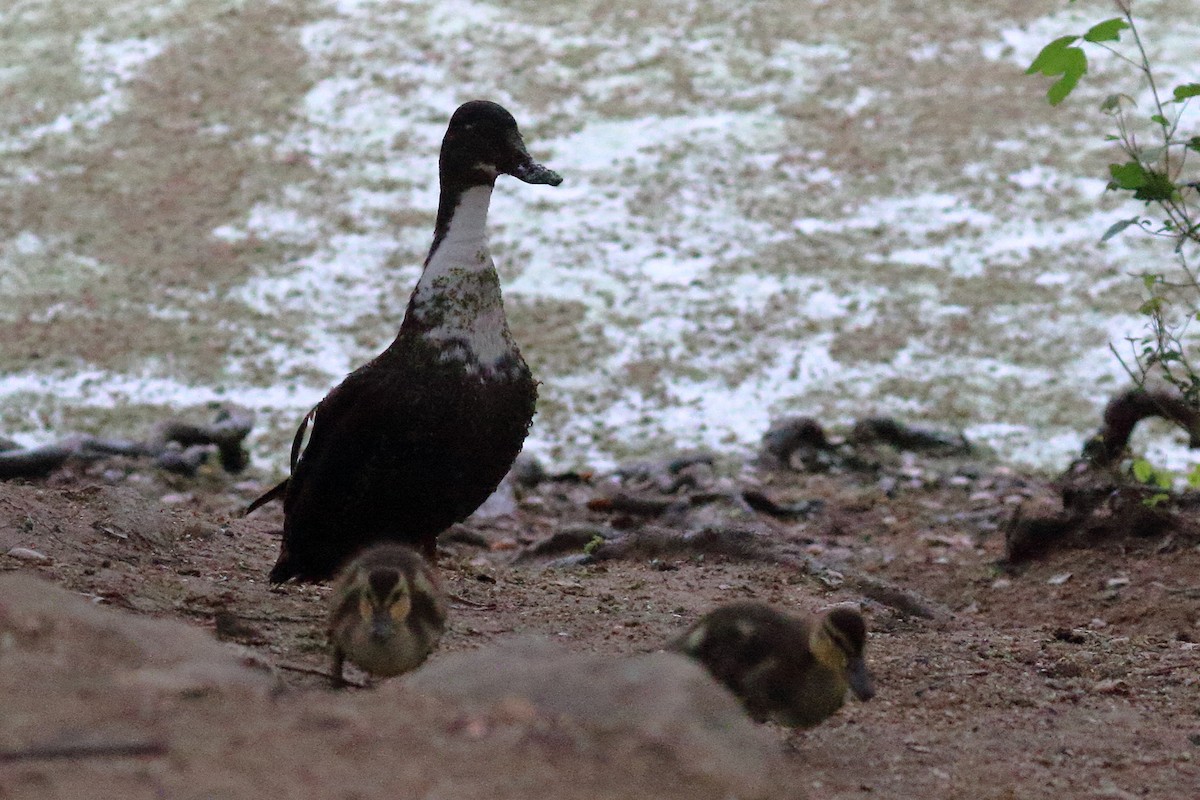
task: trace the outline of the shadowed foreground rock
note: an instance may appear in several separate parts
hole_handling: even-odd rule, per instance
[[[592,800],[656,797],[665,800],[711,800],[803,797],[777,764],[778,744],[743,717],[735,702],[691,663],[666,653],[627,659],[489,650],[445,658],[411,684],[396,679],[364,693],[278,692],[271,671],[249,665],[243,651],[213,640],[202,628],[95,606],[90,600],[26,574],[0,575],[0,797],[56,797],[65,800],[94,800],[97,796],[130,798],[239,798],[287,797],[297,800],[355,797],[367,800],[402,797]]]
[[[766,794],[778,767],[778,742],[748,719],[736,699],[690,659],[666,652],[625,657],[573,654],[543,639],[521,639],[498,646],[449,656],[414,674],[406,684],[417,691],[451,698],[469,708],[481,710],[495,707],[520,708],[570,720],[597,734],[608,756],[618,764],[626,753],[648,747],[661,751],[689,772],[723,787],[736,796]]]
[[[8,670],[22,672],[31,683],[37,683],[37,673],[47,668],[79,668],[95,685],[117,685],[139,691],[160,692],[194,695],[224,688],[267,690],[276,685],[272,672],[264,665],[217,641],[202,630],[182,624],[123,613],[91,603],[87,599],[31,575],[18,573],[0,575],[0,653]]]

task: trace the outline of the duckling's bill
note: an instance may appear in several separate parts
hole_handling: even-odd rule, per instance
[[[875,691],[873,680],[863,658],[856,658],[851,660],[847,666],[847,674],[849,685],[855,697],[864,702],[874,697]]]

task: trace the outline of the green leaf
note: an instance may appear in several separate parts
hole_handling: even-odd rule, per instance
[[[1153,476],[1155,471],[1152,465],[1144,459],[1137,459],[1132,462],[1131,468],[1135,479],[1142,483],[1148,483]]]
[[[1135,217],[1119,221],[1110,226],[1099,241],[1104,242],[1112,238],[1120,233],[1126,228],[1131,225],[1135,225],[1140,221],[1140,217]]]
[[[1142,275],[1144,287],[1148,291],[1153,289],[1156,284],[1161,280],[1161,276],[1157,274],[1148,274],[1150,273]]]
[[[1146,179],[1142,186],[1138,187],[1134,193],[1135,199],[1151,202],[1163,201],[1171,199],[1176,196],[1178,190],[1175,184],[1166,174],[1153,170],[1145,170]]]
[[[1200,488],[1200,464],[1196,464],[1186,477],[1187,484],[1192,488]]]
[[[1087,70],[1086,56],[1080,48],[1070,48],[1077,57],[1077,61],[1070,66],[1059,80],[1051,86],[1047,93],[1048,102],[1053,106],[1059,105],[1073,90],[1082,76]]]
[[[1187,140],[1186,146],[1187,148],[1200,153],[1200,136],[1193,136]]]
[[[1191,83],[1178,86],[1174,88],[1173,93],[1175,102],[1182,102],[1190,97],[1200,96],[1200,83]]]
[[[1062,73],[1069,63],[1069,59],[1065,54],[1068,49],[1079,49],[1069,47],[1079,38],[1076,36],[1065,36],[1057,39],[1045,46],[1027,69],[1025,74],[1035,74],[1040,73],[1051,77]]]
[[[1157,493],[1148,497],[1143,500],[1143,504],[1149,508],[1153,508],[1170,499],[1170,495],[1163,493]],[[1162,488],[1170,488],[1168,487],[1159,487]]]
[[[1082,49],[1071,45],[1080,38],[1076,36],[1065,36],[1055,40],[1044,47],[1027,70],[1025,74],[1035,74],[1040,73],[1050,77],[1061,76],[1048,90],[1047,97],[1051,105],[1057,105],[1069,95],[1087,69],[1087,59]]]
[[[1120,31],[1131,27],[1123,18],[1113,18],[1097,24],[1088,30],[1082,38],[1086,41],[1094,43],[1119,40]]]
[[[1145,185],[1148,179],[1146,170],[1137,161],[1131,161],[1125,164],[1110,164],[1109,168],[1115,184],[1119,189],[1135,190]]]
[[[1168,126],[1169,124],[1168,120],[1163,116],[1159,114],[1155,114],[1150,116],[1150,121],[1162,126]]]

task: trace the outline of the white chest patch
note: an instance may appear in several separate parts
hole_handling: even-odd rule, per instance
[[[445,235],[427,264],[414,292],[412,311],[428,326],[424,334],[426,339],[437,343],[442,352],[442,360],[464,361],[471,372],[481,368],[494,368],[501,359],[512,352],[514,346],[504,313],[498,277],[488,250],[486,220],[492,189],[485,186],[468,189],[462,196]]]

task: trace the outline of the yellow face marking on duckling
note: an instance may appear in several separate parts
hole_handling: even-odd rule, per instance
[[[843,673],[848,684],[855,696],[864,701],[871,699],[875,693],[872,678],[863,658],[863,651],[865,644],[865,630],[862,626],[861,617],[857,621],[862,630],[857,636],[849,633],[827,616],[824,620],[821,627],[829,644],[838,651],[839,665],[834,668]]]
[[[824,623],[815,628],[810,636],[809,647],[815,659],[820,663],[828,668],[839,672],[845,670],[848,663],[846,654],[833,637],[837,633],[830,630],[828,623]]]
[[[407,593],[402,592],[398,592],[393,594],[389,611],[392,618],[396,623],[403,623],[408,617],[411,611],[412,604],[411,599]]]

